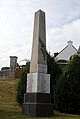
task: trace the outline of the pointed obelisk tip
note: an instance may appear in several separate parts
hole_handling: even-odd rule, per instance
[[[45,13],[43,10],[39,9],[36,13],[38,12],[42,12]]]

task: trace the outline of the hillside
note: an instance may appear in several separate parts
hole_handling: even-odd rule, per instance
[[[29,116],[22,115],[21,110],[21,106],[20,108],[16,102],[16,89],[18,81],[19,80],[0,80],[0,119],[33,119],[33,117],[29,117]],[[80,119],[80,116],[74,115],[76,116],[72,115],[64,114],[60,113],[56,113],[53,115],[54,116],[49,118],[45,117],[45,119]],[[39,117],[38,119],[40,119]],[[43,119],[42,117],[41,119]]]

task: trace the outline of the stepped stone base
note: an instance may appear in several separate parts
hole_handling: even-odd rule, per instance
[[[53,106],[51,102],[51,98],[50,94],[44,93],[26,93],[24,97],[24,102],[22,106],[22,110],[23,114],[32,116],[36,117],[40,117],[51,116],[53,115]]]

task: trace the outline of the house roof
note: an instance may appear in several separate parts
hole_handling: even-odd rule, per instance
[[[63,49],[59,52],[59,54],[54,58],[58,61],[59,60],[69,60],[70,56],[71,56],[76,53],[77,53],[77,49],[73,46],[73,42],[70,40],[69,42],[68,40],[68,45]],[[80,52],[80,49],[79,50]]]
[[[68,45],[61,50],[58,55],[62,52],[69,46],[69,42],[70,42],[71,42],[71,45],[72,43],[71,39],[70,41],[69,41],[68,40]],[[77,51],[77,49],[72,45],[72,47]]]

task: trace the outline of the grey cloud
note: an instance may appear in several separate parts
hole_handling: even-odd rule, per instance
[[[80,19],[80,1],[78,0],[0,0],[0,52],[2,57],[0,60],[0,68],[3,64],[6,65],[7,63],[10,55],[16,55],[20,58],[18,59],[30,58],[31,52],[32,41],[33,33],[34,12],[35,12],[39,9],[41,9],[45,11],[46,13],[47,31],[47,47],[52,53],[55,51],[59,51],[66,43],[69,38],[71,38],[72,41],[73,39],[77,47],[79,43],[79,24],[80,22],[76,20],[79,19]],[[55,45],[51,43],[55,41]],[[60,41],[61,43],[59,44],[58,42]],[[72,34],[69,33],[72,31]],[[3,60],[6,59],[8,60]],[[73,30],[72,28],[73,26]]]

